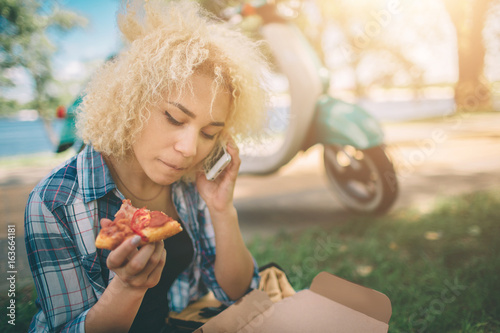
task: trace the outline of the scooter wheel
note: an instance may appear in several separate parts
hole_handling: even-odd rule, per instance
[[[391,207],[397,198],[398,192],[398,183],[393,164],[386,153],[384,146],[378,146],[367,149],[359,150],[352,146],[330,145],[324,145],[324,160],[325,170],[331,185],[333,189],[344,206],[353,211],[360,213],[380,215],[386,213]]]

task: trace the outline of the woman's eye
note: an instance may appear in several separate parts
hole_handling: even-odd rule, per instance
[[[166,116],[168,121],[173,125],[177,126],[181,126],[182,124],[182,122],[180,122],[174,118],[166,111],[164,111],[164,113]]]
[[[207,139],[211,140],[215,139],[215,138],[217,134],[213,134],[213,135],[203,132],[202,131],[202,135]]]

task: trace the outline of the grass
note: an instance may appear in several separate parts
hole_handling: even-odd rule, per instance
[[[72,150],[68,150],[62,153],[57,153],[47,152],[39,153],[8,157],[4,157],[0,158],[0,169],[13,169],[27,167],[46,167],[44,166],[54,167],[73,156],[76,153]]]
[[[284,233],[265,239],[255,239],[248,245],[260,265],[270,262],[276,262],[284,269],[296,290],[307,288],[315,275],[322,271],[326,271],[351,281],[379,291],[387,295],[391,300],[393,310],[389,332],[500,332],[500,241],[500,192],[481,192],[443,201],[431,212],[424,215],[408,210],[397,215],[378,218],[358,218],[330,229],[312,229],[302,234]]]
[[[28,285],[16,291],[15,300],[15,325],[10,325],[7,321],[11,321],[13,318],[5,315],[9,314],[10,310],[2,311],[2,319],[0,322],[0,332],[8,333],[15,332],[27,332],[32,318],[37,311],[35,303],[36,296],[36,292],[33,285]],[[9,305],[10,299],[7,295],[0,295],[0,307],[6,310]]]
[[[247,244],[260,265],[275,261],[284,269],[296,291],[307,287],[320,271],[327,271],[351,281],[382,292],[391,299],[393,312],[388,332],[500,332],[500,244],[500,190],[475,193],[443,200],[429,213],[424,214],[408,210],[392,215],[376,218],[354,218],[341,225],[326,229],[315,228],[302,233],[283,233],[267,238],[256,238]],[[16,326],[12,327],[2,320],[0,326],[0,332],[25,332],[35,311],[33,286],[29,286],[17,294]],[[5,295],[0,295],[0,308],[5,309],[9,303]]]

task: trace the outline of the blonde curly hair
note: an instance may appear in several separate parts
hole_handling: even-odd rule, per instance
[[[266,90],[263,86],[267,65],[258,43],[251,40],[225,23],[215,18],[193,1],[168,1],[153,0],[144,2],[127,3],[123,13],[118,14],[118,25],[129,46],[113,60],[106,63],[94,76],[87,87],[77,120],[77,129],[86,144],[92,144],[95,149],[103,154],[119,158],[126,156],[149,118],[151,106],[156,104],[175,91],[190,91],[189,80],[193,75],[201,74],[213,78],[213,92],[224,89],[232,96],[230,110],[224,131],[229,134],[237,137],[250,135],[263,125],[265,117]]]

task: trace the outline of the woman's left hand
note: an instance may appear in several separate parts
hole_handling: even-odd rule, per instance
[[[236,144],[232,138],[229,138],[226,150],[231,156],[231,161],[228,165],[219,175],[216,179],[211,181],[207,180],[204,172],[198,172],[196,182],[198,190],[210,210],[214,212],[223,212],[228,209],[233,209],[233,197],[235,185],[238,174],[239,168],[241,164],[241,160],[239,156],[239,150]]]

